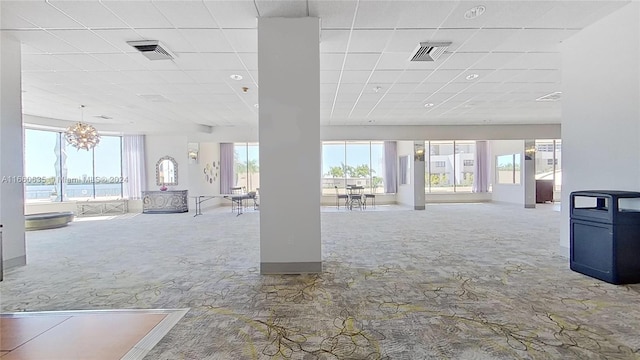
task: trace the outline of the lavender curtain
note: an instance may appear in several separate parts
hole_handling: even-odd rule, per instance
[[[220,194],[231,194],[231,189],[234,185],[234,143],[220,143]]]
[[[384,181],[385,193],[397,193],[397,145],[396,141],[384,141],[384,172],[385,176]]]
[[[488,192],[489,177],[488,150],[488,141],[476,141],[476,156],[474,164],[474,168],[475,174],[472,187],[472,192]]]
[[[146,185],[146,173],[144,135],[127,135],[122,137],[122,176],[127,180],[123,184],[123,198],[134,199],[141,199],[143,189]]]

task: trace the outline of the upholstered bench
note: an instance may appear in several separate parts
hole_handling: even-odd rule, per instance
[[[51,212],[49,213],[39,213],[35,214],[25,215],[25,230],[29,231],[32,230],[38,230],[56,228],[65,226],[74,219],[74,212]]]

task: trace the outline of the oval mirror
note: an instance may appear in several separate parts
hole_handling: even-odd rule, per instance
[[[168,156],[164,156],[157,161],[156,168],[156,182],[158,186],[167,185],[178,185],[178,168],[177,163],[174,158]]]

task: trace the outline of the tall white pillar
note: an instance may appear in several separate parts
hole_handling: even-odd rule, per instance
[[[524,196],[524,208],[536,208],[536,194],[535,171],[535,140],[524,140],[524,155],[523,174]]]
[[[24,190],[22,180],[24,175],[23,166],[23,140],[21,90],[21,47],[19,42],[3,32],[0,36],[0,180],[0,222],[3,226],[2,232],[2,259],[5,269],[26,264],[24,205]]]
[[[414,210],[425,210],[425,141],[414,141],[413,171],[414,205]]]
[[[570,230],[569,196],[571,192],[581,190],[613,190],[640,191],[640,106],[638,102],[640,95],[640,3],[633,1],[571,37],[561,44],[562,62],[562,215],[560,247],[563,253],[568,256]]]
[[[258,18],[258,66],[260,75],[259,104],[260,188],[260,266],[262,274],[276,274],[322,272],[320,211],[321,183],[320,100],[320,62],[319,52],[320,24],[318,18]]]

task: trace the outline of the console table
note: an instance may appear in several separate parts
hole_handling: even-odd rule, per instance
[[[178,190],[174,191],[142,191],[143,199],[143,213],[177,213],[188,212],[188,190]]]

